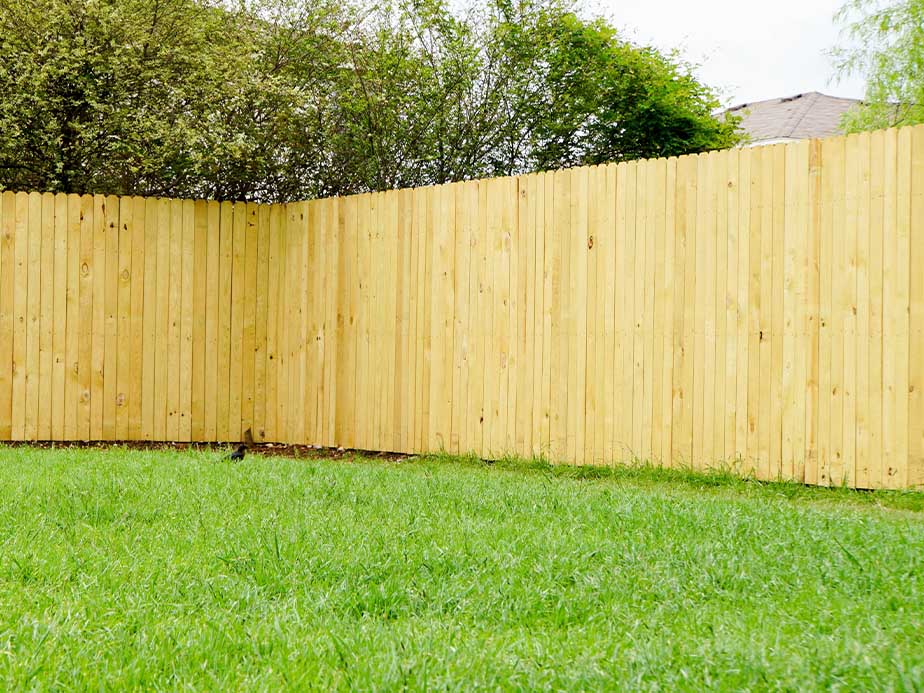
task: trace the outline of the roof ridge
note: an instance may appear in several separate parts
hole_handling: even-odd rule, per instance
[[[798,118],[789,129],[787,136],[792,137],[797,128],[802,122],[810,111],[812,107],[818,100],[820,96],[824,96],[819,92],[813,92],[809,95],[813,97],[810,102],[807,100],[802,107],[802,111]]]
[[[790,96],[776,97],[754,101],[744,102],[730,106],[724,110],[729,111],[733,111],[752,106],[773,102],[782,103],[800,98],[809,96],[822,97],[829,99],[835,99],[841,101],[862,102],[862,99],[840,96],[836,96],[823,93],[816,90],[797,93]]]

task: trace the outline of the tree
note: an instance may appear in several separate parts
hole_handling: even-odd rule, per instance
[[[232,12],[220,5],[194,0],[0,0],[0,186],[53,191],[212,197],[220,199],[282,199],[302,193],[305,179],[311,179],[311,145],[318,146],[316,109],[324,102],[314,99],[337,57],[336,19],[328,8],[313,2],[310,10],[288,10],[286,2],[245,5]]]
[[[442,0],[397,1],[366,17],[351,34],[351,68],[340,97],[345,114],[334,137],[339,170],[350,170],[353,164],[362,167],[362,186],[373,188],[436,183],[488,175],[501,175],[644,157],[667,156],[732,146],[740,140],[733,120],[720,120],[712,115],[719,105],[714,92],[692,78],[690,68],[676,57],[623,41],[605,21],[581,19],[566,0],[489,0],[452,12]]]
[[[733,122],[712,116],[719,104],[712,90],[696,81],[680,58],[626,42],[605,21],[580,17],[569,0],[475,0],[464,8],[441,0],[339,3],[329,0],[201,0],[0,0],[0,188],[280,201],[429,184],[642,157],[665,156],[732,146],[739,140]]]
[[[850,0],[838,12],[835,17],[850,45],[835,49],[833,53],[839,75],[863,75],[867,81],[865,103],[859,108],[846,114],[844,120],[845,129],[851,132],[919,123],[924,122],[924,0],[902,0],[883,5],[875,0]]]

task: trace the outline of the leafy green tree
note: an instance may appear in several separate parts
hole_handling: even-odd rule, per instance
[[[378,188],[436,183],[487,175],[498,175],[644,157],[665,156],[734,146],[739,140],[734,120],[719,120],[712,114],[720,105],[713,91],[696,81],[682,60],[625,42],[602,20],[584,20],[572,11],[570,3],[560,0],[486,0],[454,14],[442,0],[417,0],[384,6],[351,34],[352,70],[341,93],[342,127],[334,135],[339,170],[362,170],[361,187]]]
[[[274,201],[411,186],[642,157],[673,155],[731,146],[739,140],[732,123],[712,116],[718,105],[713,91],[696,81],[679,57],[626,42],[605,21],[580,18],[569,0],[474,0],[468,7],[450,7],[447,0],[398,0],[349,4],[323,0],[243,0],[233,6],[221,0],[0,0],[0,187],[60,191],[183,196]]]
[[[924,122],[924,0],[902,0],[885,4],[871,0],[849,0],[834,17],[842,26],[848,45],[833,50],[839,76],[862,75],[867,79],[865,102],[861,107],[845,114],[844,127],[851,132]]]
[[[252,5],[233,11],[194,0],[0,0],[0,182],[4,187],[58,191],[213,197],[220,199],[277,199],[300,194],[311,172],[304,152],[320,139],[309,136],[317,117],[315,95],[336,58],[338,42],[330,35],[331,13],[322,8],[294,13],[271,5]]]

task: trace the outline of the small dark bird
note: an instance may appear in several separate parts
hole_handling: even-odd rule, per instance
[[[246,444],[242,443],[228,456],[224,459],[234,461],[240,461],[244,459],[245,455],[248,448]]]

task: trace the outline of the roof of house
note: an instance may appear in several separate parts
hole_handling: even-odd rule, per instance
[[[808,92],[792,96],[742,104],[729,108],[726,112],[743,117],[739,128],[748,135],[752,144],[774,140],[803,139],[825,137],[842,134],[840,123],[842,115],[862,101],[854,99],[829,96],[818,92]]]

